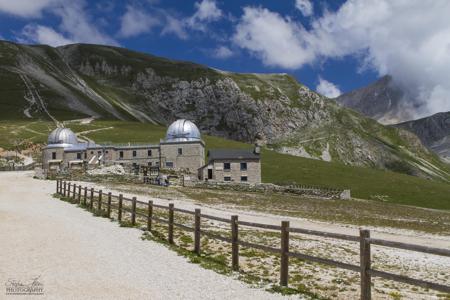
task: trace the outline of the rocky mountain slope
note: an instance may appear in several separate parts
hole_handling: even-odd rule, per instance
[[[343,94],[335,99],[338,103],[344,106],[355,110],[384,124],[393,124],[412,119],[413,117],[409,112],[401,107],[401,99],[406,96],[402,90],[393,80],[391,76],[384,76],[368,86]]]
[[[446,112],[442,113],[438,113],[429,117],[402,123],[395,125],[397,127],[413,132],[420,138],[423,143],[447,161],[450,162],[450,112]]]
[[[47,46],[28,46],[0,41],[0,118],[5,119],[24,119],[43,118],[57,121],[93,116],[97,118],[131,120],[166,125],[177,118],[186,118],[195,121],[204,133],[249,142],[259,141],[278,151],[317,159],[339,161],[347,164],[389,169],[411,174],[449,180],[449,167],[422,145],[415,135],[401,129],[386,127],[310,90],[286,74],[244,74],[225,72],[188,62],[175,61],[114,47],[78,44],[55,48]]]

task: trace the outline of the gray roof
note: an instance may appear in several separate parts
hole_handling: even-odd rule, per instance
[[[260,155],[254,153],[254,149],[212,149],[208,151],[208,157],[209,161],[218,160],[231,159],[229,160],[236,159],[260,159]]]
[[[201,135],[199,130],[196,125],[192,122],[188,120],[183,119],[179,119],[171,124],[168,129],[166,135],[166,141],[169,142],[197,141],[201,140]]]
[[[62,145],[66,144],[69,145],[73,145],[78,144],[78,140],[76,135],[68,128],[57,128],[51,132],[48,138],[48,143],[49,145],[54,144]]]

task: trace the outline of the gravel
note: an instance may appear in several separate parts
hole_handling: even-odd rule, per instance
[[[203,269],[157,243],[140,239],[142,232],[136,229],[122,228],[107,219],[94,217],[89,213],[73,205],[54,199],[51,195],[55,190],[56,182],[32,179],[32,172],[1,172],[0,177],[0,245],[2,245],[0,260],[0,284],[4,285],[8,280],[13,279],[26,283],[37,277],[43,285],[45,299],[132,299],[140,298],[151,299],[285,299],[288,298],[250,287],[238,280]],[[5,296],[13,300],[16,296]]]

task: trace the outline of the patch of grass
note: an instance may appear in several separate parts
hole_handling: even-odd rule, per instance
[[[310,291],[305,285],[299,284],[296,288],[279,286],[280,285],[273,285],[266,291],[277,293],[279,293],[283,295],[289,295],[302,294],[310,297],[310,299],[316,299],[320,300],[324,299],[328,299],[330,298],[325,298],[311,292]]]
[[[353,197],[357,198],[438,209],[450,210],[450,184],[388,171],[377,170],[366,167],[360,167],[350,166],[335,162],[327,162],[282,154],[271,150],[263,149],[262,154],[262,182],[289,183],[294,183],[306,185],[322,186],[341,189],[350,189]],[[109,142],[116,143],[158,143],[160,139],[164,137],[166,128],[161,126],[132,122],[110,121],[96,121],[90,124],[70,124],[71,128],[77,132],[102,128],[110,128],[103,130],[89,133],[85,135],[99,143]],[[29,137],[35,142],[44,141],[51,128],[48,123],[38,122],[32,125],[25,123],[18,122],[17,136],[25,139]],[[203,138],[206,142],[207,150],[213,148],[251,148],[252,145],[240,142],[204,135]],[[9,122],[0,122],[0,145],[8,143],[2,134],[9,135],[8,131],[12,131],[15,126]],[[34,133],[28,132],[23,126],[31,130],[40,129],[44,134],[38,136]]]

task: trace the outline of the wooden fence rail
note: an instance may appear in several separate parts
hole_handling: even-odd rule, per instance
[[[136,216],[143,217],[146,221],[147,230],[152,230],[152,221],[168,224],[168,242],[173,245],[174,226],[194,233],[194,252],[200,256],[201,250],[201,235],[227,242],[231,244],[231,268],[235,271],[239,271],[239,246],[262,250],[280,255],[280,286],[288,286],[289,276],[289,258],[291,257],[332,266],[360,273],[360,300],[371,300],[371,288],[372,276],[436,290],[441,292],[450,293],[450,286],[412,278],[405,276],[372,269],[371,264],[371,246],[375,245],[450,257],[450,250],[370,238],[370,230],[361,229],[359,236],[340,234],[290,227],[289,221],[282,221],[281,226],[269,224],[254,223],[239,220],[237,215],[233,215],[230,219],[210,215],[202,214],[200,208],[193,211],[177,208],[171,203],[167,206],[154,204],[152,200],[147,202],[138,201],[136,197],[126,198],[122,194],[114,195],[109,191],[107,203],[107,217],[111,218],[111,209],[117,209],[117,218],[120,223],[123,218],[123,212],[131,214],[131,225],[136,226]],[[327,258],[318,257],[296,252],[291,252],[289,247],[290,233],[298,233],[354,242],[360,242],[360,265],[354,265]],[[271,247],[239,240],[239,226],[243,226],[267,230],[279,231],[281,235],[280,248]],[[201,229],[201,218],[230,224],[230,239]],[[56,190],[58,194],[75,200],[76,194],[81,205],[81,184],[78,188],[78,194],[76,190],[76,184],[57,179]],[[194,216],[194,228],[175,222],[174,211]],[[90,193],[89,206],[92,210],[94,206],[94,193],[98,195],[97,200],[97,209],[101,211],[103,191],[91,188]],[[168,213],[168,219],[159,218],[154,216],[153,208],[165,209]],[[147,207],[146,213],[137,211],[136,203]],[[84,193],[83,204],[87,205],[87,187],[83,187]],[[119,200],[117,206],[110,204],[113,197]],[[124,207],[123,201],[130,203],[130,208]],[[71,187],[73,187],[73,193],[71,197]]]

